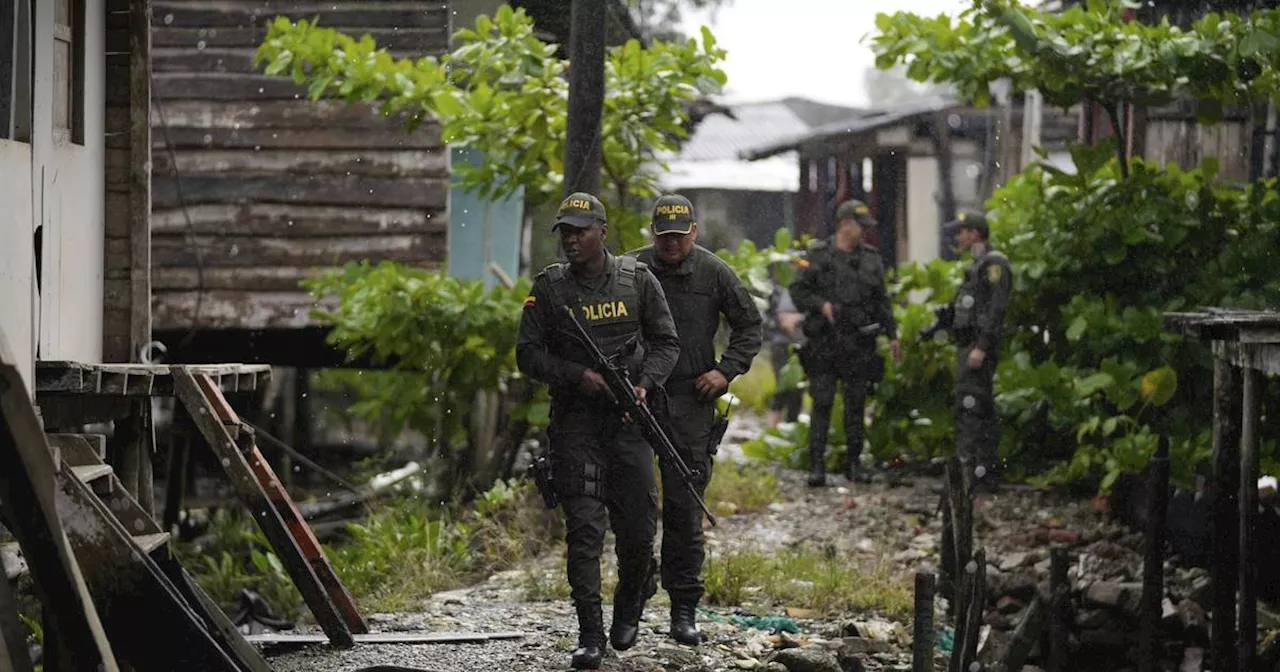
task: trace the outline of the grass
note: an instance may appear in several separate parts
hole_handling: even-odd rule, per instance
[[[716,512],[728,515],[763,511],[780,497],[777,479],[773,471],[762,465],[752,463],[744,464],[736,464],[727,460],[718,460],[705,496],[708,505]]]
[[[813,610],[826,617],[835,617],[852,612],[876,612],[891,618],[909,616],[913,601],[911,589],[905,579],[894,575],[887,561],[868,565],[865,561],[802,549],[771,551],[743,550],[706,558],[704,573],[707,603],[727,607],[758,607],[766,609],[781,606]]]
[[[446,511],[420,498],[406,497],[377,504],[362,523],[347,525],[348,537],[325,548],[326,554],[363,612],[391,612],[417,610],[433,593],[471,585],[492,573],[513,567],[550,549],[558,538],[556,518],[544,508],[529,484],[509,486],[501,482],[461,512]],[[278,615],[287,618],[309,617],[293,584],[252,519],[245,514],[220,514],[211,525],[210,542],[199,548],[185,544],[177,549],[181,561],[216,602],[233,614],[242,588],[251,588],[260,592]]]
[[[740,400],[743,405],[760,413],[765,413],[776,388],[776,380],[770,358],[765,348],[753,361],[750,369],[744,374],[735,379],[730,385],[729,392]]]

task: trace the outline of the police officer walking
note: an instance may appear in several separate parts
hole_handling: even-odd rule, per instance
[[[669,400],[664,414],[685,462],[699,474],[698,490],[704,492],[712,474],[713,458],[724,428],[717,433],[715,400],[727,391],[731,381],[748,370],[761,347],[763,317],[733,269],[713,253],[697,245],[698,225],[692,204],[680,195],[665,195],[656,202],[650,223],[655,243],[630,253],[650,268],[664,287],[680,338],[679,358],[666,385]],[[661,567],[662,583],[671,598],[670,635],[680,643],[695,645],[701,640],[695,624],[696,607],[705,589],[701,577],[704,554],[701,510],[675,470],[663,461],[661,468],[663,484]],[[633,638],[640,614],[632,610],[624,613],[630,620],[620,624],[617,617],[624,612],[615,607],[615,643],[621,633]],[[730,327],[728,345],[717,361],[715,339],[722,314]],[[627,430],[627,445],[643,441],[634,429]]]
[[[661,286],[647,267],[632,257],[615,257],[605,250],[607,222],[604,206],[591,194],[573,193],[561,203],[555,225],[568,264],[553,264],[537,275],[524,307],[516,348],[519,370],[549,385],[552,405],[549,433],[551,461],[557,495],[566,517],[567,572],[579,624],[579,647],[571,656],[574,669],[598,669],[606,643],[601,602],[601,555],[608,519],[616,537],[619,581],[614,595],[615,605],[641,601],[649,571],[656,528],[656,492],[652,449],[645,443],[618,442],[623,419],[602,375],[591,368],[592,361],[563,309],[570,306],[606,355],[616,352],[637,334],[641,344],[629,362],[639,399],[644,400],[665,382],[680,353],[678,336]]]
[[[835,235],[810,247],[806,263],[790,287],[795,306],[805,314],[804,331],[809,340],[801,351],[801,362],[806,371],[813,402],[809,432],[810,486],[825,485],[825,452],[837,381],[843,385],[844,415],[847,450],[843,471],[847,480],[865,480],[859,459],[863,446],[865,399],[869,388],[883,376],[883,362],[876,349],[877,335],[886,334],[895,362],[901,354],[884,275],[885,271],[876,248],[863,242],[864,229],[877,226],[866,204],[852,199],[839,205]]]
[[[949,308],[940,314],[938,324],[926,331],[948,330],[957,348],[954,429],[957,455],[972,466],[980,487],[994,488],[998,445],[998,423],[994,403],[993,380],[998,360],[1005,312],[1012,284],[1012,269],[1008,258],[989,244],[989,223],[981,213],[961,213],[956,220],[943,226],[945,230],[954,231],[957,247],[972,254],[972,260],[965,271],[964,280]]]

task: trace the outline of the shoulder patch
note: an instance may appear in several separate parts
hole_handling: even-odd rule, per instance
[[[987,266],[986,275],[987,280],[992,284],[997,284],[1001,281],[1003,274],[1003,266],[998,263],[992,263]]]
[[[536,297],[534,294],[530,293],[524,301],[523,307],[526,309],[530,309],[535,307],[536,303]]]

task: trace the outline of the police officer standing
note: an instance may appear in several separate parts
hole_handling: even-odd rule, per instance
[[[700,476],[699,491],[704,492],[711,477],[714,453],[723,431],[713,432],[716,416],[715,400],[727,391],[731,381],[748,370],[761,347],[763,316],[732,268],[713,253],[697,245],[698,225],[692,204],[680,195],[665,195],[656,202],[650,223],[655,243],[629,253],[651,268],[665,290],[680,338],[680,356],[667,384],[668,402],[664,415],[685,461]],[[701,639],[695,624],[696,607],[704,591],[701,575],[704,553],[701,509],[683,485],[677,472],[665,462],[661,464],[663,486],[661,567],[662,583],[671,598],[671,636],[679,642],[695,646]],[[715,339],[723,314],[729,327],[728,345],[717,361]],[[628,612],[634,622],[618,623],[619,609],[615,608],[615,639],[620,632],[634,633],[640,613]],[[628,445],[643,440],[633,429],[628,431]]]
[[[972,260],[966,269],[963,282],[950,306],[939,314],[938,324],[926,331],[948,330],[957,348],[954,429],[958,456],[972,465],[980,486],[991,488],[995,485],[994,470],[997,462],[998,426],[994,403],[993,380],[997,364],[1005,312],[1012,284],[1012,269],[1008,258],[989,244],[989,223],[981,213],[961,213],[956,220],[943,226],[945,230],[955,232],[956,247],[971,254]]]
[[[590,355],[579,341],[563,307],[570,306],[605,354],[615,353],[632,337],[640,335],[640,345],[629,364],[642,401],[665,382],[680,352],[677,332],[661,286],[646,266],[632,257],[615,257],[605,250],[607,222],[604,206],[591,194],[573,193],[560,204],[555,226],[568,264],[553,264],[537,275],[524,307],[516,349],[520,371],[549,385],[552,404],[549,432],[551,460],[557,495],[566,517],[567,572],[579,624],[579,647],[571,656],[574,669],[596,669],[601,663],[606,642],[601,603],[601,555],[608,519],[615,534],[619,580],[614,596],[615,604],[636,600],[649,573],[656,526],[656,493],[652,450],[647,444],[618,442],[623,418],[601,374],[593,370]]]
[[[835,235],[810,247],[806,262],[790,288],[795,306],[805,314],[804,331],[809,340],[801,351],[801,361],[807,373],[813,404],[809,432],[810,486],[825,485],[825,450],[837,383],[843,384],[847,452],[843,472],[848,480],[865,480],[859,459],[863,446],[865,398],[869,388],[883,376],[883,362],[876,349],[877,335],[886,334],[895,362],[900,356],[896,327],[885,282],[885,271],[876,248],[863,242],[864,229],[877,226],[867,205],[851,199],[837,208]]]

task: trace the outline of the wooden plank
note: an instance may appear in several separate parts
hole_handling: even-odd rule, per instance
[[[419,644],[442,643],[479,643],[524,638],[524,632],[506,632],[483,633],[473,632],[442,632],[420,633],[394,632],[376,633],[354,635],[354,639],[357,644]],[[322,635],[291,633],[264,633],[245,636],[249,642],[262,645],[275,644],[323,644],[327,639]]]
[[[294,176],[275,174],[239,174],[211,174],[184,176],[181,181],[183,199],[179,199],[176,181],[159,178],[154,185],[153,207],[157,209],[175,208],[193,204],[222,203],[240,204],[253,202],[287,204],[338,205],[352,207],[441,208],[447,203],[450,184],[446,178],[413,178],[395,179],[337,176]]]
[[[327,558],[321,544],[280,481],[257,447],[253,444],[246,458],[250,466],[289,528],[291,536],[295,539],[331,600],[341,614],[351,632],[355,634],[369,633],[369,629],[359,612],[354,599]],[[242,431],[253,431],[246,427],[242,427]],[[203,383],[201,389],[209,389]]]
[[[266,149],[255,151],[240,149],[209,149],[195,150],[185,149],[174,152],[173,158],[168,152],[157,152],[153,158],[153,171],[159,177],[170,177],[176,164],[180,176],[214,173],[237,173],[247,171],[311,175],[327,175],[392,178],[415,177],[430,177],[449,178],[449,156],[443,149],[411,150],[328,151],[324,150]]]
[[[302,291],[301,282],[305,279],[317,276],[325,270],[291,267],[269,267],[265,268],[206,268],[202,270],[194,268],[157,268],[152,273],[153,286],[157,291],[176,290],[191,290],[201,288],[208,290],[224,290],[251,287],[261,291]]]
[[[234,267],[292,266],[298,268],[337,267],[352,261],[397,261],[411,263],[442,261],[445,257],[444,240],[440,237],[416,235],[387,235],[362,238],[341,237],[327,238],[308,238],[224,237],[200,236],[193,238],[157,237],[153,243],[153,261],[157,268],[176,267],[195,268],[198,264],[205,268]],[[238,288],[252,290],[249,284],[240,284]]]
[[[1213,584],[1211,648],[1214,669],[1233,669],[1236,656],[1236,596],[1239,543],[1238,496],[1240,485],[1241,396],[1242,380],[1241,370],[1222,358],[1215,356],[1214,395],[1214,425],[1213,522],[1215,542],[1215,555],[1211,570]]]
[[[1217,341],[1213,348],[1215,356],[1226,360],[1236,367],[1261,371],[1269,376],[1280,375],[1280,345],[1274,344],[1245,344]]]
[[[236,46],[199,48],[198,43],[195,49],[188,46],[180,47],[167,47],[156,52],[153,56],[152,65],[155,72],[174,73],[198,73],[202,72],[254,74],[263,73],[268,64],[267,62],[256,62],[257,46]],[[421,49],[398,49],[387,53],[394,58],[416,60],[425,54]]]
[[[1239,456],[1240,469],[1239,484],[1239,552],[1237,569],[1239,585],[1237,612],[1239,619],[1237,642],[1237,670],[1251,670],[1256,668],[1258,623],[1257,610],[1257,536],[1254,532],[1258,516],[1259,440],[1263,397],[1266,382],[1261,372],[1253,369],[1244,371],[1242,390]]]
[[[154,27],[196,27],[211,28],[261,26],[278,16],[286,16],[295,21],[300,19],[313,20],[318,18],[321,25],[346,28],[401,26],[407,28],[435,28],[449,25],[448,3],[426,2],[417,3],[364,1],[326,2],[271,2],[249,3],[219,1],[215,0],[198,4],[168,0],[156,0]]]
[[[202,292],[157,292],[153,298],[153,313],[157,331],[190,329],[196,305],[200,304],[200,326],[207,329],[258,329],[275,328],[294,329],[320,325],[310,314],[313,310],[331,311],[337,309],[337,301],[331,298],[319,301],[304,292],[245,292],[206,291]],[[203,301],[198,298],[203,293]]]
[[[177,128],[160,126],[153,139],[152,151],[165,148],[210,150],[217,149],[241,149],[259,151],[266,149],[330,149],[356,151],[379,150],[441,150],[440,128],[435,124],[425,124],[413,133],[408,133],[402,128],[375,121],[361,129],[327,128],[328,121],[318,120],[317,125],[310,128],[287,129],[249,128],[236,129],[214,128]]]
[[[384,116],[378,104],[362,103],[349,104],[338,100],[323,99],[318,101],[302,100],[265,100],[247,104],[237,100],[175,100],[152,104],[152,125],[167,125],[170,129],[189,128],[212,129],[297,129],[315,131],[317,126],[323,125],[328,129],[344,129],[367,132],[371,127],[403,129],[404,115]]]
[[[427,235],[445,235],[448,229],[448,218],[443,209],[372,209],[302,204],[286,205],[263,203],[251,203],[242,205],[222,204],[193,205],[183,209],[158,209],[152,213],[153,236],[200,235],[285,236],[292,239],[310,237],[367,236],[412,233]]]
[[[130,181],[131,150],[125,146],[120,148],[108,148],[104,154],[105,185],[108,191],[128,192]]]
[[[151,58],[150,23],[152,8],[152,0],[134,0],[130,5],[131,46],[130,53],[130,132],[131,160],[129,168],[130,215],[130,335],[129,354],[119,360],[134,361],[151,337],[152,326],[150,300],[151,237],[150,220],[152,185],[150,109],[151,91]],[[141,494],[142,502],[150,509],[150,455],[142,471],[148,480]],[[150,406],[144,411],[149,419]]]
[[[105,195],[104,235],[109,238],[127,239],[130,231],[130,202],[128,194],[110,190]],[[115,261],[127,267],[128,259]],[[113,266],[113,260],[106,260],[108,267]],[[127,164],[129,160],[126,150],[124,160]],[[111,155],[110,149],[107,156]]]
[[[176,47],[193,49],[208,48],[257,48],[265,39],[267,32],[265,26],[212,28],[204,27],[188,28],[157,25],[153,27],[152,36],[154,46],[162,48]],[[387,26],[342,31],[355,37],[371,36],[379,47],[399,51],[411,51],[422,56],[442,54],[449,49],[450,38],[448,29],[442,26],[419,28]],[[108,34],[108,50],[119,44],[112,42]],[[329,27],[337,27],[330,22]]]
[[[215,416],[215,410],[192,374],[181,367],[174,367],[172,371],[176,395],[221,463],[241,499],[252,513],[327,636],[331,645],[347,648],[354,646],[351,631],[323,589],[317,576],[288,530],[284,521],[259,482],[225,426]]]

